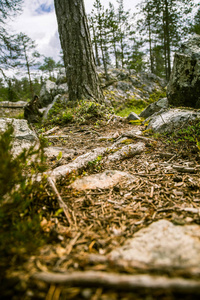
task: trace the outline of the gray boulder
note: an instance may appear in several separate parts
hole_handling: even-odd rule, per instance
[[[68,87],[67,83],[62,83],[62,81],[58,84],[49,80],[48,79],[42,87],[40,93],[40,105],[43,107],[47,106],[53,102],[56,95],[57,96],[59,94],[64,94],[68,92]]]
[[[36,144],[38,141],[37,135],[30,129],[26,120],[21,119],[1,118],[0,119],[0,133],[2,133],[6,131],[9,125],[12,125],[14,129],[13,139],[12,148],[12,152],[14,157],[21,153],[24,149],[28,149],[32,146]]]
[[[194,111],[196,110],[178,109],[169,109],[169,110],[159,113],[155,113],[151,118],[150,116],[150,121],[148,125],[147,129],[151,129],[155,132],[161,133],[166,132],[173,132],[173,131],[185,126],[189,125],[189,122],[196,119],[200,119],[200,112]]]
[[[188,42],[184,43],[181,47],[179,52],[175,53],[174,60],[173,68],[170,79],[167,89],[167,97],[169,101],[169,104],[177,107],[180,106],[192,107],[196,108],[200,108],[200,35],[193,35]]]
[[[42,87],[40,93],[40,103],[42,107],[46,106],[52,102],[56,94],[57,88],[57,84],[49,80],[47,80]]]
[[[165,109],[168,108],[168,102],[167,98],[162,98],[157,101],[153,103],[152,103],[141,112],[139,116],[143,118],[147,118],[154,114],[155,113],[161,110],[161,109]]]

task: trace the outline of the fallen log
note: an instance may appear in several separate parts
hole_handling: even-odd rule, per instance
[[[163,276],[139,275],[129,275],[113,273],[109,273],[90,271],[81,272],[77,271],[77,272],[57,274],[57,273],[44,272],[33,274],[32,278],[42,281],[49,284],[53,284],[70,285],[88,287],[94,287],[109,288],[122,291],[132,292],[139,289],[162,290],[166,290],[174,292],[200,294],[200,280],[190,280],[182,278],[170,278]]]

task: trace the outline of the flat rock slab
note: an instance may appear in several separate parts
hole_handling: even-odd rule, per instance
[[[71,186],[73,188],[78,190],[95,189],[99,188],[102,189],[106,189],[116,185],[120,182],[132,182],[136,181],[136,178],[128,173],[115,170],[108,170],[102,173],[96,174],[79,179],[75,180]]]
[[[4,101],[0,102],[0,107],[7,108],[24,108],[27,103],[28,102],[22,101],[13,102],[7,101]]]
[[[164,132],[172,132],[175,130],[179,129],[179,127],[185,126],[189,126],[189,122],[196,119],[196,118],[200,119],[200,112],[194,110],[180,109],[169,109],[169,110],[157,115],[153,116],[152,117],[147,128],[147,129],[151,129],[155,132],[163,133]]]
[[[187,267],[196,266],[200,264],[200,226],[196,225],[177,226],[166,220],[160,220],[141,230],[134,234],[133,239],[128,239],[122,247],[114,250],[110,253],[110,258],[115,260],[119,259],[139,261],[148,264],[160,266]]]
[[[26,120],[18,119],[4,118],[0,118],[0,133],[2,133],[6,131],[9,125],[12,125],[14,129],[13,139],[12,148],[13,156],[17,155],[23,151],[23,149],[28,149],[39,141],[36,134],[30,129]]]

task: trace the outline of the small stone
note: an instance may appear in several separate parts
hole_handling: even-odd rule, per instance
[[[114,186],[120,182],[125,181],[131,181],[132,182],[136,180],[136,178],[128,173],[114,170],[107,170],[105,172],[84,177],[80,179],[76,179],[71,185],[72,188],[79,190],[94,189],[99,189],[97,188],[104,189],[109,188],[113,186]]]
[[[140,120],[140,118],[136,113],[132,112],[131,112],[127,118],[128,121]]]

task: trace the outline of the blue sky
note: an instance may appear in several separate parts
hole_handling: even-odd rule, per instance
[[[52,13],[50,12],[54,11],[54,7],[53,3],[51,4],[47,3],[43,3],[41,4],[40,4],[38,8],[37,7],[35,11],[37,14]]]

